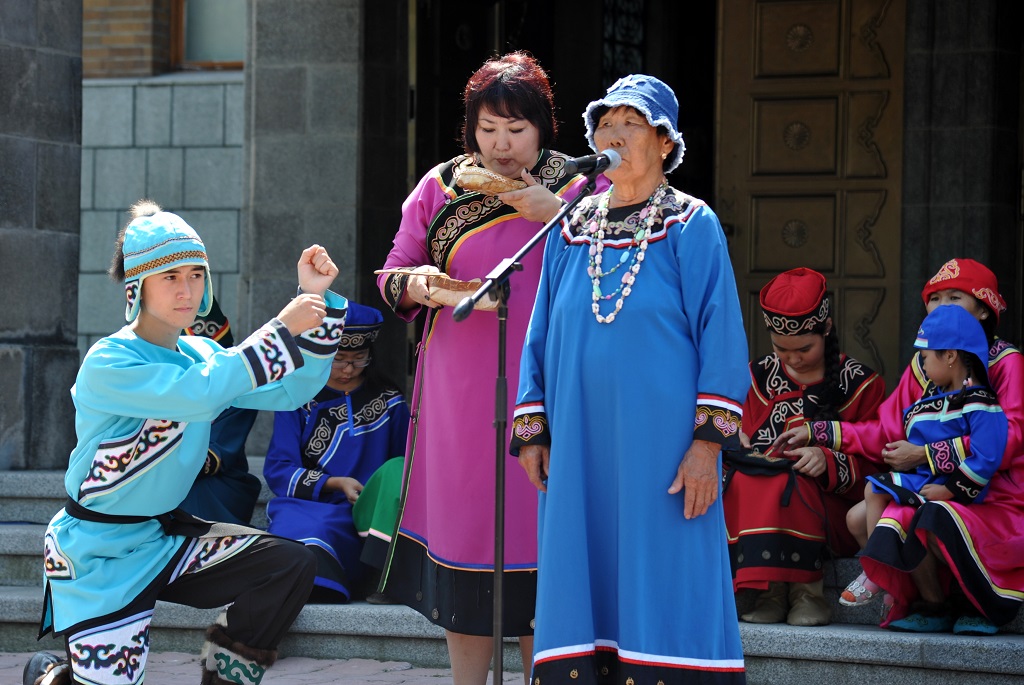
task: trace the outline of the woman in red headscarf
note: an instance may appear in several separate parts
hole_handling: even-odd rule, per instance
[[[855,420],[872,417],[885,394],[884,382],[874,371],[840,352],[823,275],[810,269],[799,268],[778,275],[761,290],[760,302],[774,351],[750,364],[751,384],[743,410],[744,446],[768,457],[727,454],[726,488],[723,498],[735,589],[761,589],[753,609],[740,617],[743,621],[757,623],[782,622],[805,626],[829,624],[831,612],[822,595],[822,562],[827,550],[839,554],[852,555],[859,547],[845,526],[846,511],[863,496],[862,477],[878,469],[869,462],[837,450],[818,447],[798,447],[784,451],[774,446],[779,435],[812,420]]]
[[[929,502],[919,508],[891,505],[885,511],[862,559],[868,575],[892,596],[894,604],[881,625],[886,626],[915,612],[930,611],[952,599],[946,590],[954,579],[966,601],[962,607],[943,607],[961,616],[953,630],[966,634],[992,634],[998,625],[1012,620],[1024,598],[1024,524],[1024,357],[1017,348],[993,334],[1000,314],[1007,309],[994,274],[983,265],[971,259],[951,259],[926,284],[921,294],[928,312],[943,304],[956,304],[970,311],[981,323],[989,339],[988,376],[1009,423],[1006,450],[985,502],[968,507],[952,502]],[[969,441],[946,441],[919,447],[906,442],[902,428],[902,409],[918,401],[931,385],[917,353],[896,388],[879,408],[877,420],[854,423],[823,422],[781,435],[776,445],[799,446],[808,442],[842,449],[881,462],[891,470],[910,470],[938,453],[960,462],[969,452]]]

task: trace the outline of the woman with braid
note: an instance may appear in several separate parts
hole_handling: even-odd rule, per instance
[[[723,499],[735,590],[751,589],[760,591],[753,609],[739,617],[749,623],[786,623],[803,626],[825,625],[830,622],[830,610],[823,597],[822,564],[826,551],[851,556],[859,547],[845,525],[846,511],[863,496],[863,477],[877,469],[842,452],[816,447],[779,450],[772,448],[779,434],[813,420],[854,420],[873,416],[885,393],[884,382],[872,369],[841,353],[823,275],[802,267],[776,276],[760,292],[760,302],[774,351],[750,364],[751,386],[744,406],[742,444],[750,451],[737,458],[727,455],[726,487]]]

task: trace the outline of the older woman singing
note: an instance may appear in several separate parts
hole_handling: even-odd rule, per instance
[[[702,201],[669,187],[665,175],[680,163],[685,148],[677,126],[678,101],[669,86],[652,76],[632,75],[619,80],[584,112],[591,148],[619,152],[622,164],[607,173],[613,187],[585,201],[546,243],[540,287],[524,348],[511,448],[540,492],[538,593],[533,682],[663,682],[742,683],[745,677],[719,491],[721,446],[738,444],[742,403],[748,387],[746,342],[733,272],[718,218]]]

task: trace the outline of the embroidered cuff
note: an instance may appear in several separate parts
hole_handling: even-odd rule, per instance
[[[320,358],[333,357],[336,352],[343,331],[347,313],[348,303],[347,299],[329,291],[324,295],[327,302],[327,313],[322,323],[319,327],[308,330],[296,337],[296,343],[303,351]]]
[[[203,476],[209,476],[216,475],[219,471],[223,462],[218,455],[212,450],[208,450],[206,459],[201,474]]]
[[[322,471],[311,469],[303,471],[294,488],[293,496],[300,499],[317,501],[322,486],[326,481],[326,474]]]
[[[518,456],[521,447],[529,445],[551,445],[551,437],[545,411],[542,402],[519,405],[514,412],[509,451],[513,456]]]
[[[926,459],[932,474],[953,473],[967,456],[967,449],[962,436],[949,439],[925,445]]]
[[[739,434],[741,426],[742,409],[740,405],[724,397],[711,395],[699,394],[697,400],[693,439],[717,443],[725,448],[739,448]]]
[[[987,484],[987,482],[962,465],[958,470],[954,471],[947,480],[945,485],[953,494],[954,501],[964,504],[970,504],[976,501],[981,492]]]
[[[301,353],[296,341],[282,322],[275,318],[251,334],[239,347],[242,353],[242,357],[248,366],[255,387],[259,387],[280,379],[304,365]]]
[[[846,494],[858,481],[856,470],[852,461],[849,456],[842,452],[822,447],[826,460],[826,471],[818,478],[823,490],[839,495]]]
[[[810,439],[809,445],[814,446],[826,447],[833,450],[839,450],[842,443],[841,422],[835,421],[815,421],[809,423]]]
[[[407,287],[409,276],[405,274],[389,274],[386,277],[382,291],[385,300],[394,312],[399,313],[399,307],[404,297]],[[410,266],[409,270],[410,274],[414,270]]]

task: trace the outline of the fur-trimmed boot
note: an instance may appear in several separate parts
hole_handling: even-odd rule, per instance
[[[268,668],[276,661],[277,651],[250,647],[234,640],[226,632],[220,620],[206,630],[207,640],[204,645],[201,654],[202,676],[201,685],[259,685]]]
[[[71,685],[71,671],[69,663],[65,660],[51,653],[45,652],[38,652],[30,658],[23,672],[23,685]]]

